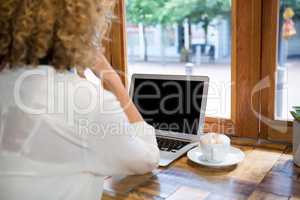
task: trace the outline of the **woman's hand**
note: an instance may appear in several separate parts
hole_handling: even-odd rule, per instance
[[[105,89],[109,90],[109,91],[113,92],[114,88],[113,86],[118,83],[117,82],[121,81],[119,76],[116,72],[112,67],[105,57],[101,54],[97,57],[96,64],[96,65],[94,69],[92,69],[95,74],[100,78]]]
[[[129,122],[133,123],[143,121],[142,117],[133,103],[126,90],[119,76],[116,71],[112,68],[110,64],[105,57],[101,54],[97,59],[97,61],[94,69],[92,69],[95,74],[96,75],[100,78],[105,89],[106,89],[112,92],[116,96],[120,103],[122,108],[124,109],[125,114],[126,114],[129,121]]]

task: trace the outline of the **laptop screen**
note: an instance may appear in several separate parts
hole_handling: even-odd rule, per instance
[[[184,80],[175,80],[153,79],[136,78],[134,82],[133,101],[139,111],[147,123],[151,124],[155,129],[180,133],[192,134],[196,135],[199,127],[199,122],[204,86],[204,81]]]

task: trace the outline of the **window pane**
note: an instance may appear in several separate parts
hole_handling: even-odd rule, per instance
[[[206,115],[218,117],[230,118],[231,106],[231,0],[151,0],[147,1],[135,0],[128,0],[126,5],[127,9],[127,35],[128,69],[129,77],[135,73],[166,74],[182,74],[202,75],[210,77],[210,85]],[[193,67],[190,67],[186,64],[191,62]]]
[[[276,108],[276,118],[285,120],[292,119],[292,117],[289,112],[292,108],[294,106],[300,105],[300,93],[299,86],[296,81],[299,81],[300,69],[300,0],[280,0],[280,10],[278,42],[278,58],[277,73]]]

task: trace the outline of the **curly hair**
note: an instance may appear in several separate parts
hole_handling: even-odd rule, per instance
[[[110,26],[115,4],[115,0],[0,0],[0,70],[4,68],[17,68],[27,66],[36,66],[45,60],[57,70],[62,71],[75,67],[81,76],[85,69],[94,65],[95,56],[103,50],[103,41]]]

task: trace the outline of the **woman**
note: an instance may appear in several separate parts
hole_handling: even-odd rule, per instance
[[[104,176],[115,175],[143,174],[151,171],[157,166],[159,159],[159,153],[153,128],[145,123],[130,99],[117,74],[103,56],[102,41],[109,26],[115,1],[109,0],[0,0],[0,89],[1,93],[0,104],[0,199],[11,200],[27,199],[32,200],[56,200],[60,199],[71,200],[98,200],[102,194]],[[101,79],[103,84],[94,85],[84,78],[85,70],[89,68]]]

